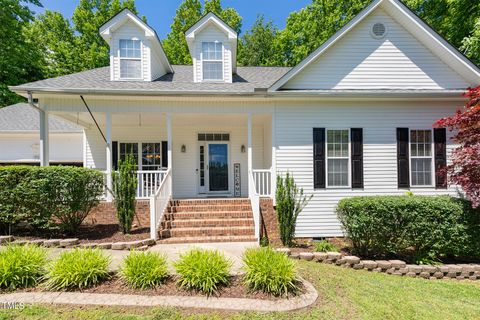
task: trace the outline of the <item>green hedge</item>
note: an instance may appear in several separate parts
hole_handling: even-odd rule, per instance
[[[347,198],[340,201],[337,207],[337,212],[348,237],[352,240],[354,251],[358,254],[365,257],[384,257],[395,256],[413,260],[417,262],[429,262],[440,259],[456,257],[461,258],[480,258],[480,210],[472,209],[470,203],[466,200],[445,196],[437,196],[433,197],[406,195],[404,196],[376,196]]]
[[[83,221],[88,213],[98,203],[98,199],[103,193],[103,176],[101,172],[86,168],[57,166],[53,167],[15,166],[8,166],[0,168],[0,228],[2,233],[10,233],[12,227],[21,222],[26,222],[36,229],[47,229],[59,226],[64,232],[74,232]]]

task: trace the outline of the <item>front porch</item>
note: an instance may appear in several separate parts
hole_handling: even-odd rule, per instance
[[[137,177],[138,181],[137,198],[150,201],[150,226],[152,239],[158,237],[156,230],[160,225],[170,201],[179,199],[242,198],[249,200],[253,217],[255,239],[259,239],[260,220],[259,197],[273,197],[275,182],[273,172],[273,118],[271,113],[206,114],[200,113],[106,113],[76,113],[77,123],[86,124],[84,154],[86,167],[101,170],[105,173],[105,201],[112,201],[112,172],[118,168],[118,162],[130,153],[134,155],[138,165]],[[43,151],[48,153],[48,132],[42,132],[47,149]],[[47,160],[43,165],[48,165],[48,159],[44,154],[42,159]]]

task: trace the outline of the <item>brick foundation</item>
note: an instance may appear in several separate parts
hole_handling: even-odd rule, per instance
[[[102,201],[94,208],[91,211],[83,223],[87,224],[117,224],[118,220],[116,216],[116,209],[113,202]],[[136,216],[134,219],[133,224],[136,224],[141,227],[149,227],[150,223],[150,206],[148,200],[137,200],[136,205]]]
[[[273,205],[273,199],[263,198],[260,201],[261,218],[262,222],[261,233],[261,238],[267,237],[271,245],[281,245],[281,241],[280,239],[278,221],[276,215],[275,209]]]

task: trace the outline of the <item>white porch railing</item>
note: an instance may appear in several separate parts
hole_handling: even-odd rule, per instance
[[[144,170],[142,171],[137,171],[137,179],[138,183],[137,188],[137,198],[142,199],[146,199],[151,197],[156,191],[160,186],[166,175],[167,170],[156,170],[154,171]]]
[[[249,188],[249,197],[251,204],[253,214],[255,230],[255,236],[258,241],[260,241],[260,197],[257,191],[253,188]],[[253,172],[249,172],[248,177],[250,186],[254,186],[255,184]]]
[[[253,172],[253,179],[256,192],[260,197],[271,197],[272,195],[272,182],[271,169],[254,169]]]
[[[165,173],[161,181],[159,186],[154,193],[150,196],[150,230],[151,238],[156,240],[158,237],[157,229],[160,223],[163,216],[164,211],[168,205],[172,195],[172,178],[171,169],[168,169]]]

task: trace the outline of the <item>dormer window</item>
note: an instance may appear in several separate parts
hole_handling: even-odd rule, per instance
[[[223,80],[223,47],[221,42],[202,42],[202,60],[203,76],[203,80],[212,81]]]
[[[120,71],[120,79],[142,79],[142,74],[141,51],[141,40],[134,40],[120,39],[119,42]]]

